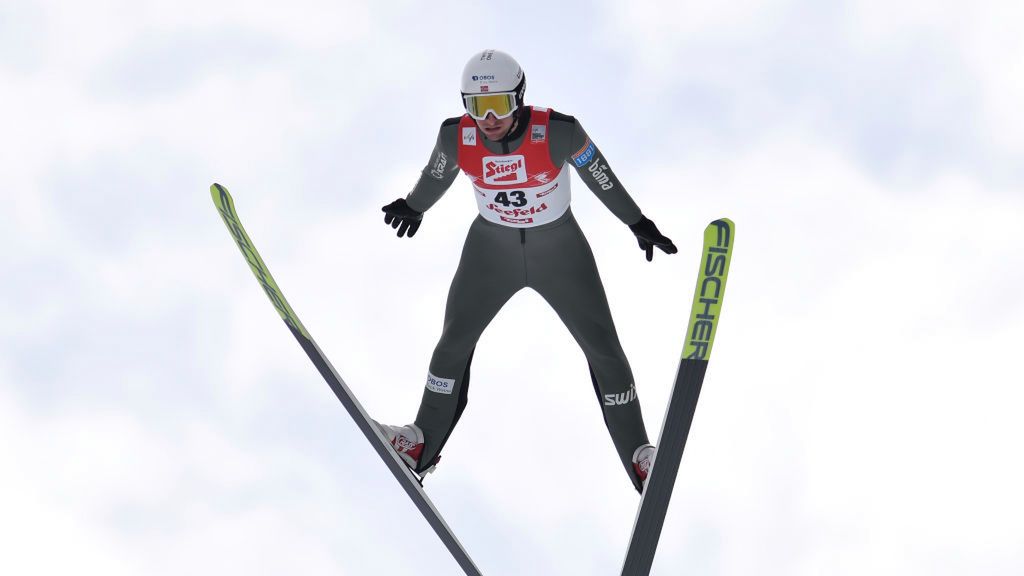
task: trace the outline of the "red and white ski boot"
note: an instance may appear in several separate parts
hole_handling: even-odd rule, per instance
[[[375,422],[385,437],[405,463],[414,471],[417,469],[424,446],[424,438],[422,430],[414,424],[410,424],[403,426],[387,425]]]
[[[651,469],[653,465],[656,451],[654,446],[649,444],[644,444],[636,449],[632,457],[632,462],[634,471],[642,484],[645,486]]]

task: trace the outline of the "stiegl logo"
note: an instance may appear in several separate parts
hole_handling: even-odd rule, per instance
[[[526,182],[525,156],[521,155],[515,155],[513,156],[488,156],[483,158],[484,178],[485,183],[492,184],[498,184],[505,183],[510,184]]]
[[[488,170],[482,175],[489,180],[498,181],[515,179],[517,171],[522,170],[522,157],[517,160],[504,162],[500,161],[488,162],[482,166]]]
[[[694,305],[689,345],[694,349],[686,358],[693,359],[706,359],[713,334],[721,300],[728,255],[731,245],[731,228],[727,222],[714,221],[717,231],[716,245],[709,246],[705,257],[698,297]]]
[[[637,399],[637,395],[635,389],[635,384],[631,384],[630,388],[627,392],[615,394],[604,394],[604,405],[611,406],[625,405]]]

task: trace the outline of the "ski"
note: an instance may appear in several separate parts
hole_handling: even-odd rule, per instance
[[[369,442],[455,559],[467,576],[481,576],[480,572],[423,490],[420,479],[411,472],[374,424],[348,387],[319,348],[289,304],[245,231],[235,210],[233,199],[226,188],[216,183],[210,189],[213,200],[227,227],[260,284],[286,325]]]
[[[708,225],[705,230],[701,264],[689,320],[686,340],[658,442],[652,467],[642,496],[622,570],[621,576],[648,576],[650,572],[704,377],[717,328],[730,264],[735,232],[734,222],[723,218]]]

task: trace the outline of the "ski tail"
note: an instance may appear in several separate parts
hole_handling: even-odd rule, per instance
[[[480,572],[423,490],[418,477],[413,474],[387,442],[384,437],[315,342],[290,305],[243,227],[235,209],[233,200],[227,188],[215,183],[210,188],[212,198],[226,225],[258,281],[291,332],[354,421],[427,521],[445,545],[467,576],[480,576]]]
[[[716,334],[730,265],[736,225],[730,220],[723,218],[710,223],[705,229],[701,263],[688,322],[685,342],[676,378],[665,415],[653,466],[642,496],[622,571],[621,576],[649,576],[688,435],[694,414]]]

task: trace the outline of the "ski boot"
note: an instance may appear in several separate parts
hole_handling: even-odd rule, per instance
[[[654,462],[655,454],[655,448],[650,444],[644,444],[637,448],[632,457],[633,468],[642,485],[646,487],[646,482]]]
[[[422,430],[414,424],[402,426],[387,425],[374,421],[387,440],[405,463],[416,474],[421,477],[433,471],[440,458],[436,457],[429,467],[421,472],[417,472],[424,445],[424,438]]]

